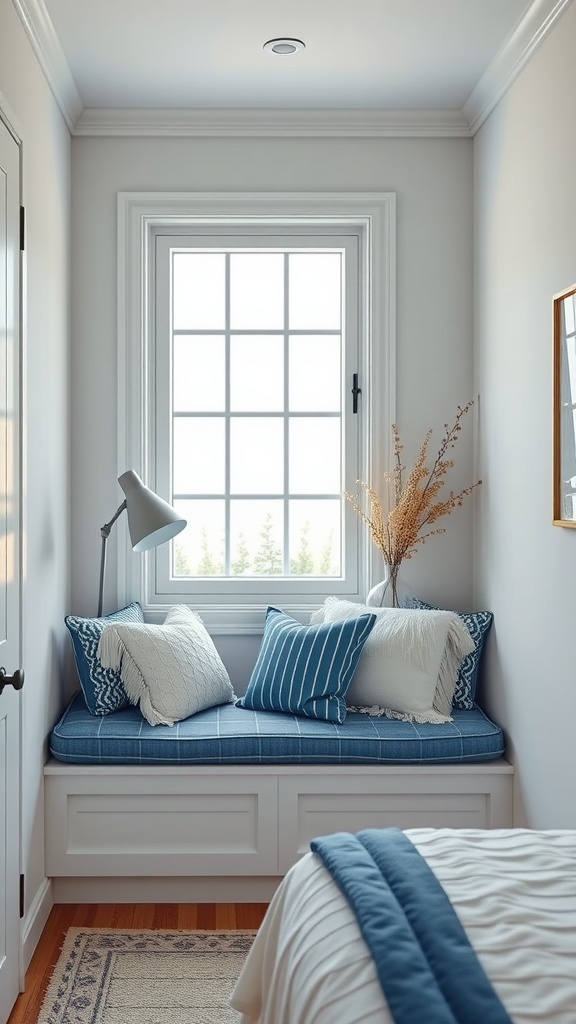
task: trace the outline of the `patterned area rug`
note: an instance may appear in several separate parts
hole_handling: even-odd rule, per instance
[[[255,931],[194,931],[120,930],[70,928],[68,932],[39,1016],[37,1024],[238,1024],[240,1017],[229,1005],[230,994],[255,936]]]

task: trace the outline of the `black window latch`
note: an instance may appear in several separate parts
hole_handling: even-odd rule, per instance
[[[361,389],[358,385],[358,374],[354,372],[353,377],[353,385],[351,391],[353,398],[353,412],[355,415],[358,411],[358,397],[361,393]]]

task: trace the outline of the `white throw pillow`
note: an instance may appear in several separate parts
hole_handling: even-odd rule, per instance
[[[452,701],[459,667],[463,658],[472,651],[474,645],[469,632],[459,616],[454,612],[413,609],[373,608],[329,596],[321,608],[311,616],[311,622],[332,622],[355,617],[370,611],[378,617],[367,639],[346,697],[348,709],[410,721],[427,722],[443,722],[451,720]]]
[[[227,671],[200,617],[186,605],[175,605],[167,614],[164,624],[128,623],[112,623],[103,629],[98,648],[98,655],[103,666],[118,669],[129,700],[134,704],[139,704],[141,713],[151,725],[163,724],[171,725],[209,707],[230,702],[236,699]]]

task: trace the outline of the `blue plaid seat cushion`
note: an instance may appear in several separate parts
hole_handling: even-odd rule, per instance
[[[343,723],[322,721],[279,712],[250,710],[227,704],[204,710],[172,726],[150,726],[135,706],[96,719],[88,710],[83,695],[78,692],[51,733],[50,746],[52,755],[61,761],[84,764],[138,764],[147,765],[178,764],[372,764],[397,762],[423,764],[468,763],[492,760],[504,754],[504,741],[501,729],[491,721],[480,708],[453,711],[453,721],[440,724],[407,722],[349,712]]]

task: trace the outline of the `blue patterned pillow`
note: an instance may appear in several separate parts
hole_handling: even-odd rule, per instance
[[[314,625],[304,625],[278,609],[268,607],[261,647],[245,695],[237,701],[238,706],[254,710],[280,711],[340,723],[344,721],[346,714],[345,694],[350,684],[365,642],[376,620],[375,614],[366,614],[344,621]]]
[[[493,613],[488,611],[457,613],[466,625],[474,643],[474,650],[462,660],[458,674],[452,704],[454,708],[468,710],[474,707],[480,662],[485,639],[493,622]],[[411,598],[404,602],[405,607],[435,610],[435,607],[416,598]]]
[[[115,612],[101,618],[86,618],[69,615],[65,617],[65,623],[70,633],[76,665],[81,686],[88,709],[94,716],[104,716],[127,706],[129,702],[118,671],[103,668],[97,654],[98,645],[102,631],[107,624],[114,621],[133,622],[143,622],[144,618],[141,606],[137,601]]]

